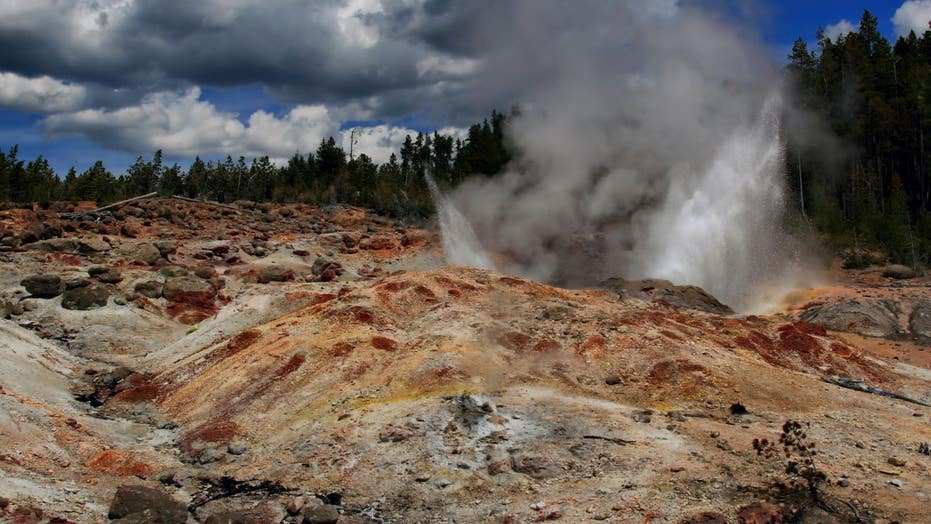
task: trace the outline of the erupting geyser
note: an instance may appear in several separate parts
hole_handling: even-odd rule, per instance
[[[470,224],[458,210],[440,191],[431,175],[426,174],[425,178],[434,203],[437,209],[437,215],[441,231],[442,243],[444,249],[446,261],[451,264],[469,266],[484,269],[495,269],[478,240]]]
[[[504,271],[564,286],[592,286],[609,277],[657,277],[700,286],[739,311],[755,308],[759,289],[780,285],[794,266],[790,243],[781,229],[784,170],[779,116],[788,109],[779,93],[781,77],[768,52],[752,36],[723,17],[670,2],[666,7],[644,11],[642,2],[583,2],[586,7],[524,11],[522,23],[505,35],[487,42],[485,70],[489,84],[506,84],[522,108],[506,125],[513,160],[504,173],[492,178],[473,177],[447,196],[460,208],[489,252],[507,254],[499,264]],[[586,18],[568,25],[552,12]]]

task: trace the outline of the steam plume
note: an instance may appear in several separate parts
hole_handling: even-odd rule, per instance
[[[751,290],[781,276],[789,261],[779,224],[782,205],[782,148],[779,133],[779,75],[760,44],[722,17],[668,2],[531,2],[512,32],[487,53],[485,80],[515,87],[523,112],[510,122],[508,133],[516,158],[505,174],[492,179],[473,179],[458,188],[452,196],[490,251],[507,255],[511,265],[503,269],[540,280],[572,285],[590,285],[607,276],[659,277],[703,287],[734,307],[747,307]],[[516,74],[530,84],[519,90]]]

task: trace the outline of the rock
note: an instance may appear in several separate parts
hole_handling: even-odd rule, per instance
[[[889,484],[896,487],[901,488],[903,484],[901,480],[897,479],[893,479],[888,481]]]
[[[733,310],[702,289],[696,286],[682,286],[676,285],[667,280],[654,279],[636,280],[627,280],[620,278],[612,278],[602,282],[601,286],[617,293],[621,299],[629,299],[633,298],[648,301],[665,303],[675,307],[700,310],[720,315],[728,315],[735,314]]]
[[[605,384],[613,386],[615,385],[619,385],[623,382],[622,381],[620,377],[615,375],[611,375],[605,378]]]
[[[410,430],[403,428],[392,426],[390,426],[379,433],[379,442],[401,442],[410,438],[413,434]]]
[[[802,313],[801,320],[836,331],[854,332],[861,335],[877,337],[888,337],[896,335],[901,331],[895,314],[882,304],[864,302],[854,299],[828,304],[811,306]]]
[[[648,424],[652,422],[652,417],[653,413],[652,410],[642,410],[644,411],[639,411],[635,413],[633,417],[636,422]]]
[[[201,464],[207,464],[219,461],[223,459],[225,455],[222,451],[213,447],[208,447],[199,453],[197,457],[197,461]]]
[[[62,295],[62,307],[71,310],[87,310],[106,306],[108,300],[110,295],[109,291],[105,286],[98,284],[92,284],[68,290]]]
[[[304,524],[336,524],[340,518],[338,507],[330,504],[321,504],[307,507],[303,509],[301,522]]]
[[[182,303],[187,303],[198,306],[212,306],[217,293],[215,287],[209,282],[201,279],[188,276],[167,278],[165,282],[163,292],[164,297],[170,301]]]
[[[900,458],[896,457],[891,457],[887,459],[887,463],[893,466],[899,467],[903,467],[906,465],[906,461]]]
[[[88,286],[92,282],[89,279],[81,277],[76,278],[72,277],[64,281],[66,291],[79,288]]]
[[[333,261],[322,257],[318,257],[314,262],[311,269],[312,273],[319,275],[333,263]]]
[[[170,265],[162,268],[159,272],[162,275],[166,277],[177,277],[186,276],[191,273],[185,268],[180,266],[174,265]]]
[[[210,266],[200,266],[195,269],[195,275],[200,278],[209,280],[217,277],[218,273],[216,269]]]
[[[96,253],[109,251],[111,247],[110,244],[104,241],[101,237],[85,237],[78,240],[78,250],[83,253]]]
[[[290,270],[282,266],[274,265],[269,265],[258,269],[257,276],[259,283],[282,282],[294,279],[294,273]]]
[[[894,265],[889,265],[883,268],[882,275],[884,277],[898,280],[915,278],[917,275],[913,269],[907,266],[899,264],[892,264]]]
[[[49,252],[77,252],[79,248],[79,244],[77,240],[72,238],[52,238],[23,246],[23,249],[44,251]]]
[[[22,280],[21,285],[33,296],[39,298],[52,298],[61,294],[64,290],[64,284],[61,278],[56,275],[33,275]]]
[[[115,284],[121,282],[123,279],[121,271],[115,268],[109,268],[97,266],[89,269],[88,271],[89,275],[104,283]]]
[[[754,502],[738,508],[737,513],[737,521],[741,524],[781,524],[784,520],[780,510],[777,506],[764,502]]]
[[[389,237],[381,236],[366,238],[359,242],[358,247],[364,250],[378,250],[393,249],[397,247],[397,245],[394,240]]]
[[[178,242],[173,240],[161,240],[153,242],[153,244],[158,250],[162,257],[167,258],[171,254],[176,253],[178,246]]]
[[[108,514],[109,519],[119,519],[145,512],[149,512],[152,520],[136,520],[131,522],[160,522],[166,524],[184,524],[188,518],[188,512],[186,506],[162,491],[142,486],[132,485],[124,485],[118,487],[110,506]]]
[[[295,497],[288,502],[286,506],[286,511],[291,515],[295,515],[299,514],[305,505],[305,500],[303,496]]]
[[[137,294],[144,296],[148,298],[156,299],[161,297],[163,293],[164,287],[163,283],[158,281],[151,280],[149,281],[140,282],[135,285],[134,289]]]
[[[538,456],[519,455],[511,458],[511,469],[516,472],[523,474],[538,480],[555,477],[563,472],[559,465],[544,457]]]
[[[125,224],[121,226],[120,233],[123,236],[129,238],[135,238],[141,234],[141,230],[137,227],[129,224]]]
[[[227,452],[232,455],[241,455],[245,454],[248,448],[246,442],[239,440],[232,442],[228,444]]]
[[[152,243],[137,243],[135,244],[123,244],[119,250],[121,255],[133,262],[141,263],[149,265],[153,265],[163,258],[160,252]]]
[[[931,338],[931,301],[927,300],[920,300],[915,306],[909,318],[909,327],[911,332],[915,335],[920,337]]]
[[[727,524],[727,519],[722,514],[709,511],[693,514],[680,520],[678,524]]]

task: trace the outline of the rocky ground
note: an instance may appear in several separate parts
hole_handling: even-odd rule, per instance
[[[0,213],[0,418],[0,516],[9,522],[512,522],[924,522],[931,491],[931,408],[931,288],[928,280],[895,268],[836,273],[833,285],[791,293],[781,310],[761,317],[736,314],[699,289],[658,281],[610,281],[597,290],[566,290],[484,270],[444,266],[436,234],[351,208],[239,203],[231,207],[156,198],[100,214],[86,213],[93,205],[54,205],[45,210],[11,209]]]

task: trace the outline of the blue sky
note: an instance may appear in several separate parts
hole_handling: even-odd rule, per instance
[[[494,107],[508,106],[515,90],[485,90],[475,72],[488,49],[475,41],[484,20],[469,8],[482,2],[427,1],[425,12],[441,12],[430,24],[413,25],[409,12],[390,13],[376,0],[347,0],[344,7],[323,7],[301,0],[284,0],[281,18],[240,7],[228,9],[230,23],[222,28],[186,26],[205,17],[183,2],[158,12],[116,0],[70,0],[61,5],[50,0],[36,0],[30,11],[11,4],[0,4],[0,73],[0,148],[18,144],[21,158],[30,159],[42,154],[61,175],[72,165],[83,171],[99,158],[115,173],[123,171],[139,154],[148,157],[159,147],[169,160],[187,164],[195,153],[214,160],[229,153],[253,156],[266,153],[277,159],[313,150],[320,139],[333,134],[346,146],[350,127],[365,127],[358,147],[379,162],[398,146],[406,133],[449,126],[447,132],[459,132],[469,122],[479,119]],[[781,61],[798,35],[813,43],[817,28],[846,20],[856,26],[865,8],[879,18],[881,31],[892,41],[897,33],[892,19],[903,1],[721,1],[761,33],[773,60]],[[247,41],[253,32],[250,24],[264,24],[273,35],[263,40]],[[134,35],[151,30],[159,45],[146,48]],[[648,11],[675,8],[676,0],[650,0]],[[204,0],[205,8],[223,6],[223,0]],[[295,20],[297,15],[309,17],[310,22]],[[48,35],[73,34],[74,39]],[[463,38],[449,37],[461,30]]]

